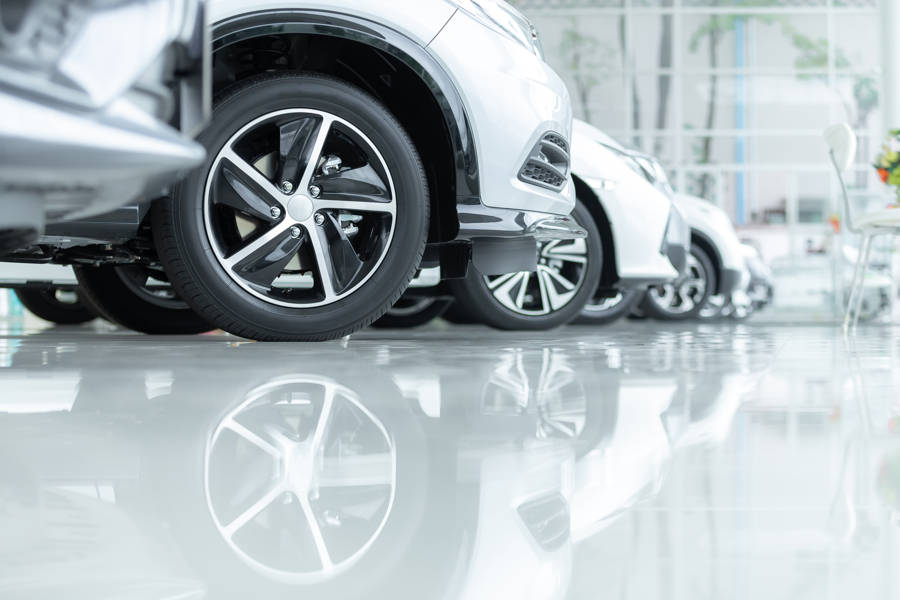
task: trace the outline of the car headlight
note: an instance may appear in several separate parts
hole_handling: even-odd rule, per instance
[[[503,0],[452,0],[455,5],[486,26],[511,38],[539,57],[543,59],[543,51],[537,30],[525,16],[509,4]]]

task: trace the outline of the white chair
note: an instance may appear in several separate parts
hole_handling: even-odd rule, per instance
[[[830,156],[837,173],[841,188],[846,218],[846,227],[850,232],[862,235],[862,244],[856,264],[843,326],[845,333],[851,326],[856,327],[859,317],[865,280],[867,274],[871,253],[872,240],[879,235],[895,235],[900,233],[900,208],[879,210],[867,213],[857,218],[853,217],[846,185],[843,175],[853,163],[857,149],[857,138],[848,124],[842,122],[825,129],[824,136],[830,151]]]

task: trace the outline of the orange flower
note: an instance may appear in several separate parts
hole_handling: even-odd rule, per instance
[[[878,173],[880,177],[882,182],[886,183],[888,179],[889,175],[889,173],[887,169],[883,168],[879,168]]]

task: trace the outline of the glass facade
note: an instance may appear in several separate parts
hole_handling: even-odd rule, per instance
[[[838,190],[822,139],[822,129],[840,120],[850,123],[861,137],[856,172],[851,179],[854,189],[873,193],[882,190],[870,164],[881,143],[878,0],[519,0],[515,4],[534,21],[542,35],[547,58],[569,84],[576,116],[593,123],[620,140],[658,155],[669,167],[677,189],[705,197],[725,209],[738,225],[784,226],[793,232],[820,231],[839,210]],[[799,247],[808,241],[797,239]]]

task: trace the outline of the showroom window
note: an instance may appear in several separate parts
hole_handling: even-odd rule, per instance
[[[821,136],[824,126],[841,120],[850,123],[861,138],[852,186],[858,195],[879,193],[870,163],[880,146],[878,0],[520,0],[515,3],[539,26],[547,58],[569,84],[576,116],[593,123],[620,140],[658,155],[668,165],[678,189],[705,197],[725,209],[738,225],[785,227],[796,243],[788,253],[800,252],[839,209],[839,195]]]

